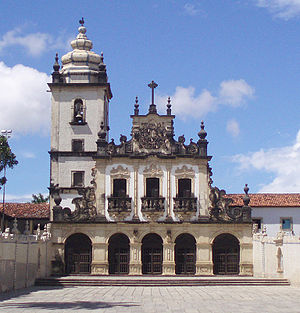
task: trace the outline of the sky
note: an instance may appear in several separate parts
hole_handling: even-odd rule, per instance
[[[110,138],[115,138],[117,143],[121,133],[130,137],[131,123],[130,116],[133,112],[135,97],[139,96],[140,112],[146,113],[150,103],[151,91],[146,85],[153,80],[160,85],[156,89],[156,103],[161,113],[165,113],[167,97],[171,97],[172,111],[175,115],[175,138],[182,134],[197,141],[201,120],[205,123],[209,143],[208,152],[213,157],[210,163],[213,171],[213,185],[232,193],[242,193],[245,182],[249,185],[251,193],[264,192],[300,192],[300,126],[299,119],[300,89],[300,0],[181,0],[147,0],[49,1],[20,0],[16,1],[2,1],[0,5],[2,16],[0,36],[0,129],[12,129],[14,135],[8,140],[19,162],[15,168],[7,172],[6,201],[31,201],[31,194],[48,193],[49,179],[50,119],[51,104],[48,86],[56,52],[61,56],[71,50],[70,40],[76,38],[79,18],[84,17],[88,37],[93,43],[95,53],[103,52],[113,96],[110,105]]]

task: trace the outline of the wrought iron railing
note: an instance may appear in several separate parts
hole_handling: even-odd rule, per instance
[[[148,211],[152,212],[159,211],[163,211],[164,209],[164,204],[165,198],[163,197],[143,197],[141,198],[142,202],[142,211]]]
[[[174,200],[174,212],[182,212],[189,211],[196,212],[197,210],[197,198],[193,197],[175,197]]]
[[[127,197],[109,197],[108,200],[108,212],[115,212],[130,211],[131,209],[131,198],[126,196]]]

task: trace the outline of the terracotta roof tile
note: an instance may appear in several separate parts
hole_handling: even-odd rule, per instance
[[[256,194],[249,194],[250,200],[250,204],[248,204],[252,207],[300,207],[300,194],[298,193],[281,194],[269,193],[258,193]],[[232,198],[235,202],[231,205],[233,206],[242,206],[243,204],[243,200],[244,194],[228,194],[227,197]]]
[[[9,216],[19,218],[26,218],[30,219],[34,218],[38,219],[43,218],[48,218],[49,220],[50,214],[50,210],[49,203],[33,204],[35,203],[5,203],[5,209],[4,213]],[[0,212],[4,211],[3,210],[3,205],[1,202],[0,207]]]

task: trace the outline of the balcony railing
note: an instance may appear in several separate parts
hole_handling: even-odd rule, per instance
[[[123,212],[130,211],[131,209],[131,198],[126,196],[127,197],[109,197],[108,200],[108,212]]]
[[[142,211],[147,212],[156,212],[163,211],[164,209],[164,204],[165,198],[163,197],[143,197],[141,198],[142,202]]]
[[[197,198],[193,197],[175,197],[174,200],[174,212],[187,212],[191,211],[192,212],[196,212],[197,210]]]

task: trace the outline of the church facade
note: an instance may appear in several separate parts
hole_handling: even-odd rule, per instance
[[[166,102],[166,113],[162,115],[157,112],[154,95],[157,84],[153,81],[149,84],[152,94],[152,99],[147,112],[141,112],[137,98],[132,117],[131,139],[121,134],[119,145],[109,138],[109,127],[108,123],[109,103],[112,96],[103,57],[92,51],[92,43],[87,37],[83,19],[76,39],[70,42],[73,50],[62,57],[60,66],[57,55],[50,85],[52,95],[51,160],[51,173],[50,198],[52,240],[51,261],[52,274],[137,275],[253,275],[252,224],[247,185],[242,206],[232,206],[232,201],[224,191],[212,186],[210,162],[211,158],[207,153],[207,135],[202,121],[197,140],[186,143],[184,136],[174,137],[174,116],[171,111],[171,101]]]

